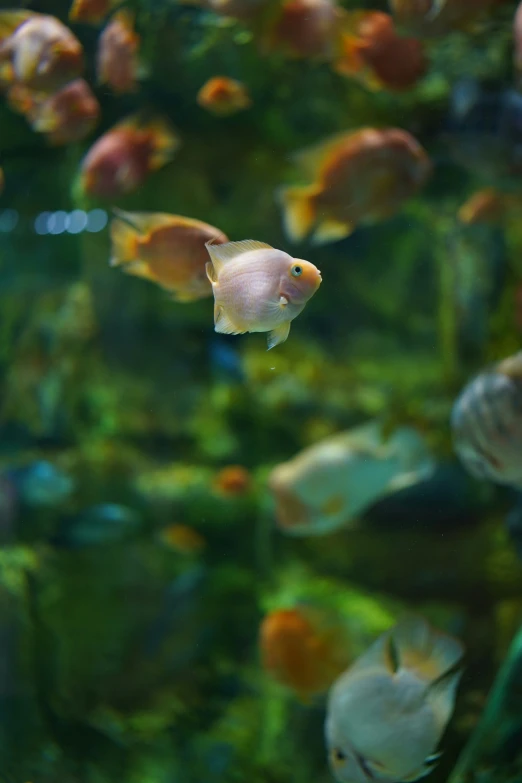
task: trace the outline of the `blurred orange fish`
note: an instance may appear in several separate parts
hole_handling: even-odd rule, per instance
[[[87,83],[84,79],[77,79],[49,97],[26,89],[17,84],[8,92],[8,99],[11,106],[26,116],[33,129],[37,132],[45,134],[52,145],[61,145],[79,141],[89,135],[99,121],[100,109],[98,102]]]
[[[284,0],[278,12],[269,26],[263,40],[263,47],[269,51],[279,50],[290,56],[298,58],[319,58],[328,59],[334,55],[337,45],[339,26],[343,13],[339,8],[334,0]]]
[[[97,24],[103,21],[111,9],[119,5],[122,0],[74,0],[69,13],[69,21],[91,24]]]
[[[198,554],[205,548],[206,544],[205,538],[195,529],[183,524],[172,524],[162,529],[159,536],[162,543],[180,553],[188,555]]]
[[[211,78],[202,86],[197,95],[197,102],[201,107],[218,116],[227,116],[250,107],[252,103],[246,88],[241,82],[225,77],[220,76]]]
[[[81,178],[84,191],[91,195],[106,198],[112,198],[133,192],[143,183],[149,173],[162,167],[169,162],[180,145],[179,139],[167,121],[160,117],[144,120],[138,115],[134,115],[119,123],[100,137],[89,150],[81,165]]]
[[[290,240],[299,241],[310,235],[313,244],[322,244],[339,240],[347,236],[361,223],[370,223],[385,219],[397,212],[404,201],[415,194],[426,181],[431,171],[430,159],[419,143],[406,131],[394,128],[384,129],[364,128],[357,131],[338,135],[312,149],[299,154],[295,159],[314,180],[312,184],[304,187],[292,187],[280,189],[279,196],[283,205],[285,230]]]
[[[266,616],[261,624],[259,642],[263,668],[277,681],[291,689],[305,702],[327,690],[349,663],[349,653],[346,635],[338,624],[333,624],[320,611],[305,607],[274,610]]]
[[[245,468],[239,465],[232,465],[226,467],[219,471],[214,480],[214,486],[218,492],[224,495],[235,496],[243,495],[248,492],[251,486],[251,479],[249,471]]]
[[[137,90],[137,77],[139,68],[138,53],[140,38],[134,30],[133,25],[133,16],[127,12],[123,11],[114,16],[100,35],[97,56],[97,75],[99,83],[108,85],[116,93],[129,93]]]
[[[413,32],[428,36],[434,36],[443,35],[451,31],[464,27],[481,15],[504,0],[389,0],[392,13],[397,22]]]
[[[467,224],[485,224],[498,225],[515,213],[520,213],[522,206],[522,195],[504,193],[492,187],[476,191],[460,208],[457,215],[460,222]]]
[[[55,17],[26,11],[2,11],[0,15],[0,80],[7,85],[17,83],[31,89],[49,93],[64,86],[70,81],[81,75],[84,67],[83,50],[80,43],[70,30]]]
[[[116,217],[111,224],[112,255],[111,266],[121,266],[124,272],[153,281],[170,292],[177,301],[189,302],[212,295],[212,289],[207,278],[205,266],[209,258],[205,245],[210,239],[218,245],[228,241],[226,235],[215,227],[194,219],[162,213],[131,213],[115,210]]]
[[[245,240],[221,245],[206,244],[211,260],[206,267],[208,277],[212,285],[215,300],[214,313],[215,332],[229,334],[241,334],[247,332],[268,332],[268,350],[285,341],[289,335],[291,321],[302,311],[321,283],[320,271],[310,262],[293,258],[289,255],[264,243],[252,240]]]
[[[392,18],[387,14],[376,11],[355,11],[346,14],[341,39],[341,54],[334,64],[335,70],[340,74],[356,78],[371,89],[387,89],[399,91],[410,88],[426,73],[427,61],[424,55],[422,43],[412,38],[404,38],[397,35]]]

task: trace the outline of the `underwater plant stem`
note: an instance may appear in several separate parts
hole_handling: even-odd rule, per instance
[[[457,380],[458,368],[458,324],[455,292],[456,288],[456,277],[448,240],[443,236],[436,257],[437,256],[439,279],[438,326],[438,339],[444,377],[447,384],[451,385]]]

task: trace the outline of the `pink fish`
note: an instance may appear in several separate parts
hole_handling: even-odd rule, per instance
[[[268,332],[268,350],[285,341],[289,333],[291,321],[302,311],[321,283],[321,275],[318,269],[310,262],[293,258],[289,255],[264,243],[251,240],[216,245],[205,243],[212,260],[206,264],[207,275],[212,285],[215,302],[214,313],[215,331],[228,334],[241,334],[247,332]]]

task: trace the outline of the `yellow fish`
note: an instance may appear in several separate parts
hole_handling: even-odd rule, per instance
[[[431,628],[423,618],[411,617],[402,621],[382,636],[334,683],[329,695],[325,732],[330,767],[338,783],[397,783],[417,780],[431,772],[438,756],[434,753],[453,711],[456,692],[461,673],[458,668],[464,651],[461,642]]]
[[[264,243],[251,240],[215,245],[207,241],[206,246],[212,260],[206,264],[207,276],[211,283],[215,300],[214,313],[215,331],[227,334],[240,334],[248,332],[268,332],[268,350],[285,341],[289,335],[291,321],[302,311],[321,283],[321,275],[318,269],[308,261],[297,259]]]

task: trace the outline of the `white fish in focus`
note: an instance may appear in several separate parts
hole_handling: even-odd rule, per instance
[[[278,525],[284,532],[295,535],[322,535],[346,526],[383,496],[428,478],[435,468],[435,461],[425,441],[417,431],[410,427],[398,427],[387,439],[380,421],[373,421],[358,428],[329,437],[306,449],[289,461],[275,467],[269,476],[269,487],[275,498]]]
[[[247,332],[268,332],[268,350],[285,341],[289,333],[291,321],[302,311],[321,283],[320,271],[310,262],[293,258],[289,255],[264,243],[251,240],[216,245],[207,241],[206,246],[211,259],[206,266],[207,275],[212,285],[215,300],[214,313],[215,331],[227,334],[241,334]]]
[[[455,451],[468,471],[477,478],[487,478],[498,483],[522,488],[522,351],[472,379],[457,398],[452,411],[451,422]]]
[[[457,687],[461,674],[459,666],[465,649],[459,641],[433,629],[421,617],[412,617],[402,621],[378,639],[333,685],[329,695],[325,733],[330,768],[338,783],[397,783],[418,780],[431,772],[440,754],[435,753],[440,740],[453,711]]]

